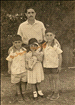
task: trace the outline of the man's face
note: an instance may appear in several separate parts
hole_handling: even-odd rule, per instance
[[[25,13],[25,14],[29,20],[34,20],[36,15],[36,11],[35,13],[34,9],[27,9],[27,13]]]

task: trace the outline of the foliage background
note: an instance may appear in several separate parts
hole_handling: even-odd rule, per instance
[[[56,32],[56,37],[61,44],[62,47],[64,43],[66,45],[71,45],[71,40],[75,38],[75,35],[74,30],[75,32],[74,25],[74,16],[75,8],[74,10],[75,2],[75,1],[1,1],[1,49],[2,55],[1,59],[2,63],[1,64],[2,66],[2,70],[7,70],[7,61],[4,59],[7,57],[7,53],[8,49],[12,44],[12,35],[16,34],[20,23],[21,23],[26,20],[25,14],[25,10],[26,6],[30,5],[35,7],[35,9],[37,14],[36,19],[37,19],[43,22],[45,26],[50,25],[51,29],[51,30]]]

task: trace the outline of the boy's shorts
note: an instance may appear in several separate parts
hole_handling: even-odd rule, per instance
[[[59,72],[58,68],[44,68],[44,73],[47,74],[58,74]]]
[[[19,83],[20,81],[25,82],[27,82],[27,72],[23,72],[25,73],[17,74],[11,74],[11,83]]]

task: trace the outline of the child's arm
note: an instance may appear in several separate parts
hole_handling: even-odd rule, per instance
[[[27,70],[29,69],[28,63],[29,62],[25,61],[25,65]]]
[[[29,67],[29,63],[30,59],[27,54],[26,52],[25,57],[25,67],[27,70],[31,70]]]
[[[12,62],[8,61],[8,73],[11,74],[11,66]]]
[[[58,57],[58,67],[59,73],[61,71],[62,59],[62,54],[59,54]]]
[[[9,52],[8,50],[8,53],[10,53],[6,59],[8,62],[8,73],[11,74],[11,66],[13,58],[12,59],[13,55],[12,56],[11,51]]]
[[[41,52],[37,54],[37,60],[41,62],[43,61],[43,52],[41,50]]]
[[[43,52],[42,51],[40,52],[36,52],[32,55],[36,56],[38,61],[42,62],[43,60]]]
[[[34,57],[31,59],[32,64],[30,66],[31,70],[32,69],[37,61],[37,57],[36,56],[32,56]]]

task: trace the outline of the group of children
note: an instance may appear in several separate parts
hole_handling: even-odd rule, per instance
[[[16,91],[18,96],[18,100],[25,100],[25,91],[27,83],[31,84],[33,89],[33,98],[35,99],[39,96],[43,97],[44,95],[43,93],[40,85],[41,83],[44,79],[44,73],[48,75],[49,77],[49,81],[51,86],[52,94],[47,96],[47,98],[51,100],[55,100],[59,98],[59,72],[61,71],[62,55],[61,56],[62,51],[59,44],[57,42],[55,38],[55,34],[52,33],[48,30],[46,30],[46,35],[45,33],[46,40],[40,47],[40,45],[37,40],[38,39],[32,38],[30,39],[28,45],[29,47],[29,51],[27,51],[27,49],[23,47],[22,46],[22,40],[20,36],[18,35],[13,36],[12,42],[13,40],[13,45],[12,49],[9,53],[8,57],[6,59],[8,62],[8,73],[11,73],[11,83],[17,84],[16,85]]]

